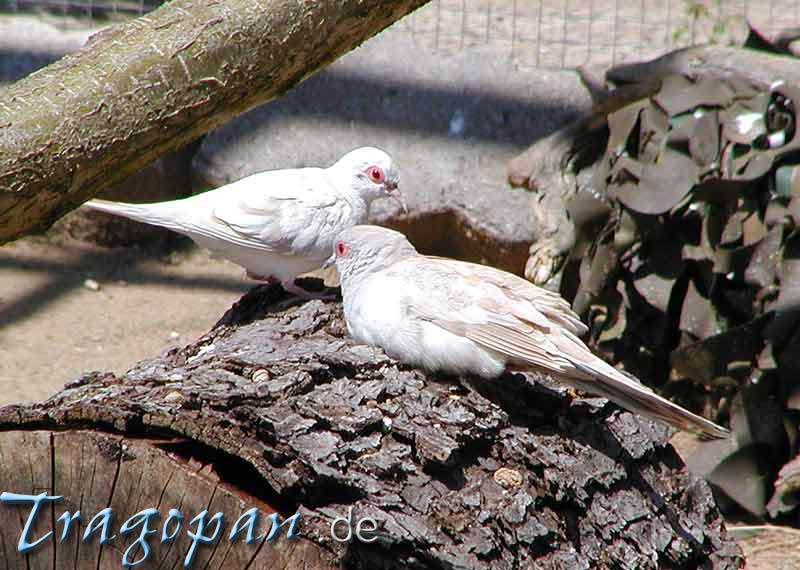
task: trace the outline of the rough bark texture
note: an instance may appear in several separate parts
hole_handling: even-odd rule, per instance
[[[45,229],[62,214],[160,156],[183,145],[235,115],[275,97],[428,0],[328,0],[313,2],[298,0],[261,1],[253,0],[174,0],[150,14],[98,34],[86,47],[5,89],[0,105],[0,244],[30,232]]]
[[[204,547],[198,567],[223,568],[539,568],[734,569],[743,566],[740,550],[726,534],[707,484],[691,475],[665,440],[666,429],[594,399],[574,397],[548,379],[509,374],[495,383],[431,377],[398,365],[377,349],[353,344],[346,336],[339,303],[315,301],[291,306],[279,288],[262,286],[245,295],[208,335],[188,347],[141,363],[122,377],[99,373],[85,376],[45,403],[0,409],[0,488],[22,493],[45,490],[65,495],[72,502],[56,505],[52,517],[40,517],[42,533],[65,507],[91,513],[112,504],[117,524],[144,507],[158,506],[163,517],[172,506],[191,516],[205,508],[236,514],[251,505],[288,515],[300,510],[303,538],[266,544],[260,549],[226,541]],[[48,544],[28,555],[30,567],[117,568],[126,539],[118,539],[115,548],[104,547],[100,565],[96,544]],[[330,538],[330,522],[354,505],[356,517],[372,516],[380,523],[379,541],[338,543]],[[12,506],[1,505],[2,547],[7,568],[25,567],[14,551],[21,517]],[[154,547],[153,568],[172,568],[185,549]]]

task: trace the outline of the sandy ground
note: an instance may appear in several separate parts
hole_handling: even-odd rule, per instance
[[[737,540],[742,548],[747,562],[746,570],[797,570],[800,566],[800,531],[796,529],[773,527],[747,537],[746,533],[736,530]]]
[[[168,253],[131,249],[106,249],[74,243],[53,244],[39,237],[17,241],[0,249],[0,403],[40,400],[60,389],[65,383],[88,371],[97,370],[124,371],[143,358],[155,356],[172,346],[189,343],[210,329],[227,308],[255,283],[246,279],[240,267],[210,257],[206,252],[189,245],[180,251]]]

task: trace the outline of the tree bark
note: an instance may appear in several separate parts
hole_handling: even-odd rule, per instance
[[[103,546],[71,536],[56,545],[62,511],[82,509],[85,521],[107,505],[114,510],[114,533],[129,516],[148,507],[158,508],[163,523],[170,508],[178,508],[188,520],[203,510],[225,512],[224,539],[199,548],[193,568],[430,569],[540,568],[735,569],[744,564],[739,549],[727,535],[707,484],[690,474],[666,439],[667,429],[592,398],[577,398],[545,377],[507,375],[495,382],[431,377],[393,362],[378,349],[356,345],[346,337],[339,304],[316,301],[292,306],[277,286],[261,286],[251,291],[225,315],[216,328],[193,344],[140,364],[124,375],[89,373],[42,404],[9,406],[0,410],[0,489],[18,493],[47,492],[65,497],[38,517],[33,539],[55,526],[58,531],[38,548],[20,557],[15,545],[30,507],[0,504],[0,560],[9,568],[120,568],[121,557],[137,533]],[[226,539],[235,518],[250,506],[286,518],[299,511],[302,537],[250,545]],[[380,525],[377,542],[337,542],[331,538],[330,523],[352,506],[355,520],[370,516]],[[160,545],[153,534],[150,568],[173,568],[185,557],[189,541],[184,530],[175,545]]]
[[[6,88],[0,103],[0,244],[46,228],[66,212],[170,150],[178,148],[239,113],[276,97],[428,0],[322,0],[311,2],[300,0],[174,0],[149,14],[98,34],[85,48]]]

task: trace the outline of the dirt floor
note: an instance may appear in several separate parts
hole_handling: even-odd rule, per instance
[[[246,279],[240,267],[210,257],[206,252],[191,246],[167,254],[137,249],[107,249],[75,243],[49,243],[41,237],[17,241],[0,249],[0,345],[3,357],[0,361],[0,404],[40,400],[59,390],[65,383],[88,371],[97,370],[124,371],[143,358],[154,356],[171,347],[190,342],[209,330],[228,307],[256,282]]]
[[[797,570],[800,566],[800,530],[776,527],[768,527],[758,533],[748,536],[744,529],[736,531],[739,544],[742,548],[747,561],[747,570]]]

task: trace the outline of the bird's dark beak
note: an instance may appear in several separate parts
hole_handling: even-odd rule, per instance
[[[397,183],[393,182],[387,182],[385,186],[387,190],[387,195],[399,203],[404,213],[408,215],[408,210],[407,205],[403,196],[398,187]]]

